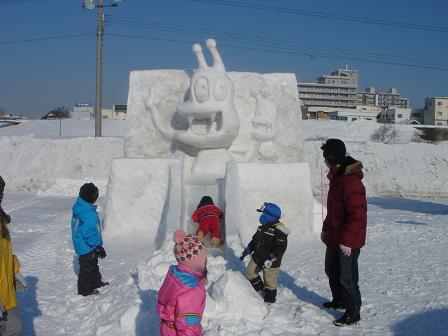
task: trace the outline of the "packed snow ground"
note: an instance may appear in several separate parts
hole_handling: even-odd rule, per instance
[[[448,261],[446,255],[448,200],[428,200],[370,197],[369,202],[369,215],[367,243],[360,256],[360,285],[363,296],[362,321],[358,326],[341,329],[331,324],[342,312],[321,310],[320,306],[330,295],[323,268],[324,248],[317,235],[308,241],[290,241],[281,271],[278,301],[267,308],[240,273],[245,265],[237,259],[243,247],[232,237],[226,252],[227,260],[220,256],[210,257],[209,266],[210,276],[205,320],[203,324],[210,335],[445,335],[448,327],[448,290],[446,284]],[[139,237],[104,237],[108,256],[99,263],[104,279],[112,282],[99,296],[86,298],[76,295],[77,263],[74,257],[70,234],[70,208],[75,198],[36,195],[32,193],[7,193],[4,206],[14,219],[11,226],[14,250],[22,262],[22,270],[29,282],[29,290],[19,296],[26,326],[25,335],[158,335],[158,319],[155,313],[157,291],[169,265],[174,260],[171,251],[172,243],[166,242],[159,251]]]
[[[363,296],[362,321],[358,326],[340,329],[330,323],[342,312],[321,310],[320,306],[330,295],[323,268],[324,248],[317,234],[311,239],[290,242],[282,267],[278,300],[274,305],[266,307],[241,274],[244,264],[237,259],[243,248],[238,237],[227,237],[227,248],[222,252],[213,250],[209,260],[209,279],[206,312],[203,323],[208,335],[420,335],[444,335],[448,329],[448,290],[446,286],[448,263],[446,255],[448,199],[381,198],[377,195],[415,195],[447,198],[448,144],[435,145],[408,143],[414,129],[403,125],[399,144],[387,145],[368,142],[369,136],[378,125],[374,123],[357,123],[304,121],[306,161],[310,163],[315,194],[319,193],[321,185],[321,152],[319,148],[323,138],[338,137],[346,141],[351,154],[364,162],[369,206],[369,217],[367,243],[360,256],[360,285]],[[94,134],[90,121],[66,122],[66,135],[59,139],[59,122],[30,122],[0,129],[0,173],[6,180],[8,189],[3,206],[13,219],[11,226],[14,249],[22,263],[22,272],[28,278],[29,290],[19,296],[26,326],[26,335],[158,335],[159,322],[155,312],[157,292],[169,265],[173,262],[171,235],[162,236],[154,246],[140,236],[104,236],[108,257],[99,263],[104,277],[112,283],[97,297],[84,298],[76,295],[77,264],[71,243],[70,228],[71,207],[80,184],[88,180],[99,184],[105,194],[109,170],[109,159],[123,156],[123,123],[106,122],[103,134],[111,136],[100,139],[83,136]],[[318,230],[322,221],[320,196],[316,200],[314,224]],[[103,196],[99,201],[101,211],[105,200]],[[323,178],[322,188],[328,188]]]

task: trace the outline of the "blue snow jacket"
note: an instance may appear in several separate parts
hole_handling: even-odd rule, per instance
[[[99,217],[96,210],[96,206],[85,201],[82,198],[78,197],[72,209],[73,216],[71,221],[72,239],[76,254],[80,256],[92,252],[97,247],[103,244]]]

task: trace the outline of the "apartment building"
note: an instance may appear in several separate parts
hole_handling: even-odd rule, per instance
[[[439,125],[448,126],[448,97],[432,97],[425,99],[424,118],[424,125]]]
[[[373,87],[368,87],[365,92],[358,92],[358,105],[379,106],[385,108],[393,107],[404,108],[409,108],[409,99],[401,97],[396,88],[391,88],[386,92],[378,91]]]
[[[317,83],[311,83],[299,82],[298,84],[299,96],[302,109],[306,109],[309,107],[345,108],[355,108],[357,103],[358,85],[358,71],[350,69],[349,70],[347,64],[345,69],[339,69],[333,72],[329,75],[324,75],[318,78],[317,79]]]

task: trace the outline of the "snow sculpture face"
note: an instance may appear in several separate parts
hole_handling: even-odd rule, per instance
[[[174,139],[181,143],[192,146],[199,149],[212,149],[229,147],[237,136],[239,131],[240,123],[234,103],[235,87],[233,82],[226,72],[220,55],[216,47],[216,42],[212,39],[207,39],[206,45],[212,55],[214,64],[210,68],[207,64],[199,44],[193,45],[193,50],[198,60],[198,68],[194,71],[191,81],[188,100],[177,107],[176,111],[178,115],[184,117],[188,120],[189,128],[185,131],[179,130],[175,131]]]
[[[250,93],[255,98],[256,102],[256,106],[254,116],[252,120],[252,124],[254,129],[252,133],[253,138],[260,142],[264,142],[273,140],[276,134],[276,118],[277,112],[275,104],[263,96],[259,93]]]

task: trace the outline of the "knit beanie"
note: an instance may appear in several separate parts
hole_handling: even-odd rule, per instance
[[[85,201],[89,203],[94,204],[98,198],[99,195],[99,191],[97,187],[92,183],[86,183],[80,187],[79,197]]]
[[[323,151],[323,156],[331,165],[335,165],[339,164],[343,162],[346,155],[346,148],[344,142],[339,139],[329,139],[320,147]]]
[[[182,230],[176,230],[174,234],[173,239],[175,243],[174,250],[174,254],[177,262],[182,263],[196,258],[200,253],[205,253],[206,249],[204,244],[202,242],[196,235],[192,234],[187,234]]]

